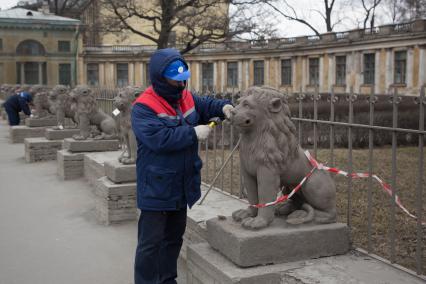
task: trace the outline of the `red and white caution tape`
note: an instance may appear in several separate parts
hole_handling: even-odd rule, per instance
[[[293,196],[297,192],[299,191],[308,178],[312,175],[315,170],[323,170],[327,171],[331,173],[342,175],[346,177],[350,177],[354,179],[361,178],[366,178],[370,177],[369,173],[349,173],[336,168],[326,166],[321,163],[318,163],[310,154],[308,150],[304,152],[313,167],[311,170],[293,190],[289,194],[283,195],[279,197],[274,201],[267,203],[252,205],[253,207],[260,208],[271,206],[280,203],[284,202]],[[393,192],[391,187],[377,176],[374,173],[371,177],[375,179],[381,186],[384,191],[390,196],[392,196]],[[417,217],[408,211],[402,204],[399,196],[395,194],[395,202],[401,210],[402,210],[409,216],[414,219],[417,219]],[[421,222],[422,225],[426,226],[426,222]]]

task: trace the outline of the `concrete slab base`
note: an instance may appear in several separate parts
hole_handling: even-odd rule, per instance
[[[58,150],[57,153],[57,157],[58,165],[57,172],[59,177],[64,180],[69,180],[78,178],[83,177],[84,173],[84,153],[72,153],[67,150]]]
[[[357,252],[352,251],[344,255],[321,258],[307,261],[302,261],[270,265],[265,265],[247,268],[238,267],[229,260],[213,249],[206,243],[188,245],[186,263],[188,268],[186,283],[189,284],[211,283],[218,284],[229,284],[233,283],[244,284],[256,284],[260,283],[277,284],[287,283],[292,284],[337,283],[352,283],[356,284],[367,283],[386,283],[390,284],[411,283],[421,284],[423,281],[419,279]]]
[[[47,140],[62,140],[66,138],[71,138],[73,135],[78,134],[79,134],[79,129],[68,129],[58,130],[50,128],[47,128],[45,132],[45,136]]]
[[[105,173],[108,178],[115,183],[119,183],[134,182],[136,181],[136,166],[135,164],[131,165],[124,165],[118,161],[118,157],[117,159],[109,161],[105,163]]]
[[[29,127],[38,127],[53,126],[57,125],[57,121],[56,117],[48,117],[44,118],[27,118],[25,121],[25,125]]]
[[[44,137],[44,134],[46,130],[46,127],[30,127],[22,125],[17,125],[19,126],[11,126],[9,130],[9,134],[10,134],[9,138],[11,143],[23,143],[25,138],[40,137]]]
[[[115,223],[120,223],[126,221],[133,221],[137,219],[136,198],[136,183],[115,184],[106,177],[101,177],[98,181],[98,183],[95,188],[96,201],[95,202],[95,211],[98,222],[107,225]]]
[[[105,172],[104,163],[111,161],[116,160],[121,153],[121,151],[113,151],[109,152],[100,152],[84,153],[84,175],[90,185],[94,186],[97,184],[97,180],[101,177],[105,176]]]
[[[24,138],[25,150],[25,160],[29,163],[42,161],[55,160],[57,159],[57,151],[62,149],[62,140],[48,140],[45,138],[39,137],[34,138]]]
[[[64,139],[64,149],[66,149],[70,151],[71,152],[94,152],[99,151],[97,152],[111,151],[115,151],[119,149],[119,140],[95,140],[91,139],[85,140],[76,140],[72,138],[68,138]]]
[[[281,263],[335,255],[344,254],[350,250],[350,238],[349,229],[346,224],[338,223],[318,225],[307,224],[299,225],[288,225],[283,218],[276,218],[269,227],[263,229],[258,231],[253,231],[243,228],[240,223],[233,221],[231,217],[227,217],[224,221],[216,218],[207,221],[208,240],[209,244],[231,260],[237,265],[243,267],[248,267],[256,265]]]

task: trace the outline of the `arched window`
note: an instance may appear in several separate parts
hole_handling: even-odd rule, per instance
[[[30,55],[34,56],[45,55],[45,50],[42,44],[37,41],[33,40],[26,40],[21,42],[18,46],[16,50],[17,55]]]

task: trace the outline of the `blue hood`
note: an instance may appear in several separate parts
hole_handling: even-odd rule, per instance
[[[165,99],[170,103],[176,103],[180,99],[182,94],[182,90],[171,85],[167,83],[166,79],[162,76],[167,66],[174,60],[179,59],[188,67],[187,63],[185,61],[181,55],[178,50],[171,48],[166,49],[160,49],[153,53],[150,60],[149,65],[149,72],[150,78],[154,91],[159,95]]]

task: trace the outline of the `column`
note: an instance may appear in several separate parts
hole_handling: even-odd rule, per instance
[[[134,85],[135,83],[135,69],[134,71],[135,63],[133,62],[129,62],[128,67],[129,65],[128,76],[129,76],[128,80],[128,84],[130,85]]]
[[[38,84],[43,84],[43,77],[42,72],[43,74],[42,67],[42,62],[38,62]]]
[[[418,85],[419,89],[424,85],[422,84],[426,84],[426,49],[425,51],[426,46],[419,46],[419,86]]]
[[[20,62],[21,69],[20,67],[21,75],[21,84],[25,84],[26,80],[25,82],[25,72],[24,67],[25,69],[25,64],[23,61],[21,64]]]
[[[407,56],[406,75],[406,83],[407,91],[411,92],[410,91],[410,90],[413,86],[413,53],[414,51],[412,47],[409,47],[407,50]]]
[[[354,67],[355,65],[354,74],[355,78],[354,87],[354,92],[358,92],[358,94],[361,90],[361,85],[363,81],[362,78],[362,72],[361,74],[362,66],[362,53],[359,51],[355,52],[354,53]]]
[[[218,61],[214,61],[213,64],[213,90],[216,91],[219,89],[218,83],[219,77],[220,77],[218,73],[219,68],[218,64],[220,63]]]
[[[392,54],[392,50],[393,49],[389,48],[387,49],[386,50],[386,54],[385,73],[385,92],[388,92],[391,85],[392,85],[393,81],[392,74],[393,76],[393,67]]]
[[[227,76],[226,67],[227,64],[226,61],[221,61],[221,78],[220,87],[220,91],[223,92],[225,91],[226,81]]]
[[[335,83],[335,55],[333,54],[329,54],[328,62],[328,74],[329,72],[328,79],[328,92],[331,92]]]
[[[319,84],[318,89],[320,93],[323,89],[324,85],[323,70],[324,72],[324,59],[323,55],[320,55],[319,60],[319,70],[318,74],[319,78]]]
[[[376,50],[375,53],[375,74],[374,76],[375,80],[374,87],[374,91],[376,94],[380,93],[380,86],[379,82],[380,78],[380,50]]]
[[[270,64],[270,59],[269,57],[264,59],[264,85],[270,85],[270,70],[269,72]]]
[[[103,63],[99,63],[98,66],[98,85],[100,86],[104,86],[105,84],[105,64]]]
[[[307,65],[307,61],[308,61],[307,57],[303,57],[301,58],[302,64],[302,68],[301,85],[303,93],[305,90],[306,92],[307,78],[309,77]]]
[[[241,91],[243,88],[243,60],[239,60],[238,63],[238,87]]]
[[[346,86],[345,88],[345,92],[348,93],[350,92],[350,89],[353,84],[352,75],[353,73],[354,57],[352,53],[348,53],[347,55],[346,53],[346,65],[345,70],[346,68],[345,75],[345,82]],[[335,75],[335,72],[334,73]]]

